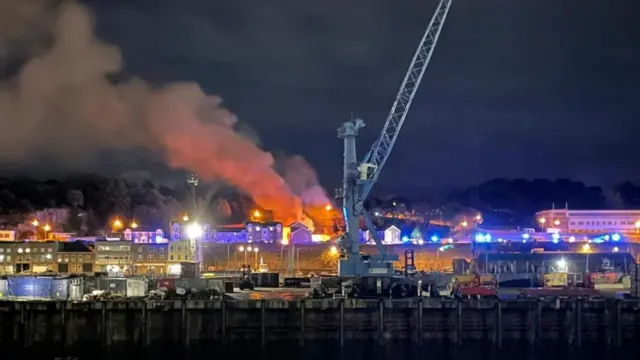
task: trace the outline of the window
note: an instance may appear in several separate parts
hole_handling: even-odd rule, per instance
[[[71,261],[74,262],[76,261],[76,255],[71,255]]]
[[[159,251],[162,253],[164,253],[164,249],[165,250],[162,246],[160,249],[159,247]]]
[[[148,247],[147,250],[148,253],[151,253],[152,252],[152,248],[150,247]]]
[[[142,253],[143,250],[142,247],[139,247],[138,249],[138,253]]]
[[[48,248],[47,251],[47,252],[51,253],[52,252],[52,248]]]
[[[85,261],[90,261],[90,255],[85,255]]]
[[[170,255],[170,260],[174,260],[174,256],[172,255]]]
[[[149,261],[153,261],[154,259],[153,255],[152,254],[148,254],[150,255],[147,255],[147,260]]]
[[[142,261],[143,259],[142,255],[138,255],[137,258],[138,261]]]
[[[164,255],[160,255],[159,257],[162,262],[164,259]]]

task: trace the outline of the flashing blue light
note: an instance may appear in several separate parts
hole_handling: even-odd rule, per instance
[[[614,241],[620,241],[621,237],[620,234],[616,233],[615,233],[611,235],[611,239]]]
[[[474,238],[476,242],[490,242],[491,240],[491,236],[488,234],[480,233],[476,233]]]
[[[410,240],[410,238],[406,236],[403,236],[402,238],[402,242],[409,242]]]
[[[430,238],[432,242],[437,242],[439,241],[439,237],[436,235],[432,235],[434,236],[430,236],[432,237]]]
[[[604,238],[605,241],[609,241],[610,240],[610,236],[609,235],[605,235]]]
[[[552,242],[557,244],[559,241],[560,235],[557,233],[553,233],[552,236]]]
[[[526,233],[523,233],[522,236],[522,238],[526,240],[530,238],[530,234]]]

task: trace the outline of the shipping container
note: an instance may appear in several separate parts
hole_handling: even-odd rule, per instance
[[[35,277],[17,276],[9,279],[9,289],[10,295],[19,298],[50,299],[53,278],[43,277]]]
[[[138,279],[126,279],[126,296],[130,298],[135,297],[145,297],[148,293],[148,284],[146,280]]]
[[[0,299],[2,298],[6,298],[10,296],[9,291],[9,285],[8,280],[4,279],[0,279]]]
[[[51,292],[50,297],[54,300],[67,300],[69,295],[69,289],[70,279],[66,278],[62,279],[52,279]]]
[[[111,293],[113,295],[118,295],[125,296],[127,289],[127,283],[125,278],[117,278],[103,277],[98,280],[100,290]]]
[[[69,282],[69,293],[68,300],[77,301],[83,300],[85,294],[85,278],[81,277],[76,278],[71,278]]]
[[[166,278],[162,279],[158,279],[157,284],[157,288],[165,288],[170,291],[175,290],[176,288],[176,279],[174,278]]]

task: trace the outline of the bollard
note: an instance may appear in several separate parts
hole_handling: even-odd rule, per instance
[[[305,337],[306,336],[305,331],[305,325],[306,321],[305,316],[305,301],[304,299],[299,302],[300,310],[300,338],[299,343],[301,347],[304,347]]]

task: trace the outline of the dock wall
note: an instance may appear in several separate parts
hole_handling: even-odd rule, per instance
[[[122,345],[145,349],[160,343],[183,347],[218,345],[222,346],[247,341],[257,347],[284,340],[303,347],[315,342],[330,342],[338,347],[354,341],[375,342],[382,345],[403,340],[418,345],[434,342],[458,345],[479,340],[496,348],[509,344],[526,344],[539,345],[546,342],[561,343],[579,347],[588,342],[618,347],[640,342],[640,301],[624,300],[486,300],[372,300],[333,299],[318,300],[174,301],[153,302],[149,301],[61,302],[0,302],[0,343],[23,348],[46,346],[72,348],[79,345],[106,348]]]

